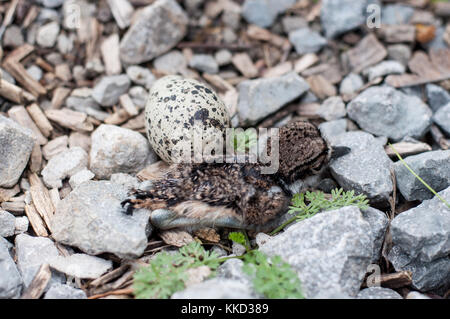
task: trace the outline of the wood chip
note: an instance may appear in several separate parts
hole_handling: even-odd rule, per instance
[[[253,78],[257,76],[258,74],[258,70],[253,63],[248,54],[244,53],[237,53],[239,54],[235,54],[232,58],[232,62],[235,67],[246,77],[249,78]]]
[[[120,110],[117,110],[112,114],[105,119],[104,122],[106,124],[117,125],[121,124],[125,122],[131,117],[127,110],[123,109],[118,109]]]
[[[139,111],[128,94],[124,94],[120,96],[119,100],[121,105],[130,116],[135,116],[139,114]]]
[[[24,213],[25,209],[25,203],[22,201],[9,201],[1,203],[1,207],[2,209],[14,214],[18,215],[22,215]]]
[[[50,109],[45,111],[45,114],[50,120],[55,122],[64,127],[77,131],[90,132],[95,128],[91,123],[87,122],[87,114],[71,110],[67,108],[63,108],[61,109]]]
[[[159,235],[163,241],[167,244],[172,245],[177,247],[181,247],[186,245],[194,241],[194,238],[187,232],[183,230],[177,230],[179,229],[175,230],[170,230],[162,231]]]
[[[364,69],[370,66],[382,61],[387,55],[387,51],[384,47],[378,40],[374,34],[369,34],[360,41],[356,47],[347,51],[346,56],[348,60],[349,65],[351,69],[354,73],[359,73]]]
[[[0,188],[0,202],[5,202],[7,201],[16,195],[20,192],[20,188],[18,184],[17,184],[12,188]]]
[[[36,99],[32,94],[15,85],[10,83],[4,79],[0,79],[0,96],[1,96],[13,102],[20,104],[22,104],[35,101]]]
[[[43,220],[32,203],[29,205],[25,205],[25,212],[34,231],[38,236],[43,237],[48,237],[48,233],[47,231]]]
[[[36,142],[33,147],[32,152],[30,158],[30,162],[29,167],[31,172],[35,173],[39,173],[41,171],[42,165],[42,151],[40,145]]]
[[[292,71],[293,67],[291,62],[289,61],[285,62],[284,62],[277,65],[264,71],[262,75],[264,78],[277,77],[285,74],[291,71]]]
[[[321,75],[325,78],[331,83],[334,84],[338,84],[342,80],[342,76],[338,65],[336,64],[332,64],[324,63],[311,68],[310,68],[302,72],[302,76]]]
[[[53,91],[53,95],[51,103],[51,108],[54,109],[60,109],[64,101],[69,94],[70,94],[71,90],[67,88],[63,87],[58,87]]]
[[[100,48],[106,71],[107,75],[120,74],[121,72],[122,66],[120,61],[119,36],[116,32],[103,41]]]
[[[55,67],[55,76],[65,82],[69,82],[72,78],[72,76],[70,68],[68,63],[62,63],[64,64],[60,64]]]
[[[141,112],[139,115],[127,121],[125,124],[121,125],[121,127],[128,128],[128,129],[137,130],[144,129],[145,127],[145,116],[144,112]]]
[[[409,69],[421,77],[426,78],[438,78],[442,75],[438,67],[433,65],[429,57],[425,52],[421,51],[416,51],[411,59],[408,64]]]
[[[319,118],[319,116],[317,114],[318,109],[320,108],[320,104],[316,103],[306,103],[298,106],[297,110],[297,114],[302,117],[310,119],[311,118]]]
[[[128,27],[131,23],[131,18],[134,12],[134,9],[132,5],[126,0],[107,0],[107,2],[110,8],[112,14],[119,28],[123,29]]]
[[[319,61],[319,57],[315,54],[313,53],[309,53],[302,56],[302,57],[295,61],[295,63],[294,68],[295,72],[300,73],[304,71],[312,66]]]
[[[310,86],[311,91],[320,99],[325,99],[328,97],[335,96],[337,95],[337,91],[335,86],[331,83],[326,78],[321,75],[315,75],[308,77],[306,80]]]
[[[213,87],[219,91],[226,91],[234,89],[234,87],[225,80],[219,75],[215,74],[203,73],[202,76],[205,80],[209,82]]]
[[[47,161],[51,159],[54,156],[68,149],[68,142],[69,138],[66,134],[62,136],[58,137],[48,142],[42,149],[42,153],[44,157]]]
[[[28,44],[25,44],[10,53],[3,63],[3,68],[9,73],[21,84],[32,94],[37,97],[40,95],[46,94],[46,89],[37,81],[32,78],[28,73],[24,67],[20,64],[20,60],[21,60],[28,55],[33,51],[34,51],[34,47]]]
[[[45,263],[41,265],[34,278],[32,281],[23,293],[20,299],[39,299],[42,295],[44,293],[45,289],[50,281],[52,274],[49,265]]]
[[[401,156],[405,157],[406,156],[413,155],[421,153],[432,150],[431,146],[425,143],[397,142],[399,143],[392,144],[393,146]],[[386,154],[390,157],[395,158],[397,157],[395,153],[390,146],[386,146],[385,148]]]
[[[35,138],[39,145],[47,144],[48,140],[41,132],[36,124],[32,119],[27,111],[23,105],[19,105],[11,108],[8,112],[9,117],[24,127],[28,128],[32,131]]]
[[[38,212],[43,219],[47,226],[47,227],[51,232],[51,223],[53,216],[55,210],[48,190],[36,174],[30,174],[29,178],[30,182],[30,193],[35,207]]]
[[[217,243],[220,241],[220,235],[212,228],[202,228],[200,229],[199,229],[194,232],[194,236],[196,236],[201,239],[212,242]]]
[[[416,28],[412,25],[383,25],[379,32],[384,39],[388,43],[401,43],[406,42],[411,43],[415,41],[416,33]]]
[[[50,198],[54,208],[55,208],[56,211],[56,208],[61,200],[59,196],[59,192],[57,188],[54,188],[49,191]]]
[[[382,274],[380,277],[380,282],[381,286],[387,288],[394,289],[407,286],[410,286],[412,282],[412,272],[410,271],[400,271],[402,272],[398,272],[389,274]]]
[[[287,49],[291,47],[289,40],[285,38],[272,33],[266,29],[259,27],[255,25],[249,25],[247,29],[247,34],[249,38],[262,41],[266,41],[274,45],[274,46]]]
[[[26,108],[31,117],[32,118],[42,134],[46,137],[49,138],[53,130],[53,128],[51,124],[39,106],[35,103],[33,103]]]

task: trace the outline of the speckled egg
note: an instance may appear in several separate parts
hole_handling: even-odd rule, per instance
[[[145,110],[146,129],[149,141],[155,152],[167,163],[182,162],[180,150],[189,150],[190,156],[193,149],[198,150],[198,144],[204,149],[218,147],[225,144],[223,140],[225,129],[230,126],[230,119],[225,105],[214,91],[209,87],[198,81],[171,75],[163,77],[154,83],[151,89]],[[193,142],[193,136],[201,136],[200,144]]]

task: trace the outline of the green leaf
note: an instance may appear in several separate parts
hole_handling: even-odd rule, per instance
[[[356,206],[361,209],[365,209],[369,207],[369,202],[366,196],[362,194],[355,196],[354,190],[345,192],[342,188],[332,190],[331,195],[331,199],[327,199],[324,193],[319,191],[315,192],[310,192],[308,191],[304,194],[295,194],[292,199],[292,206],[289,207],[288,213],[296,215],[270,233],[271,235],[275,234],[294,221],[300,221],[309,218],[322,211],[325,211],[337,209],[347,206]]]
[[[252,278],[253,288],[259,293],[263,295],[267,298],[282,299],[302,299],[304,297],[301,291],[301,285],[297,275],[291,268],[290,265],[283,261],[280,256],[275,256],[269,259],[265,254],[259,251],[253,251],[245,255],[244,262],[243,271]]]

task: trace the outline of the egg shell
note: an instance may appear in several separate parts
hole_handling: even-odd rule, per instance
[[[170,163],[180,162],[180,156],[178,150],[188,146],[192,151],[192,132],[202,132],[202,147],[220,147],[220,143],[224,144],[223,135],[217,133],[224,132],[230,125],[230,120],[228,112],[224,104],[215,92],[208,86],[198,81],[177,76],[170,75],[159,79],[152,86],[145,109],[145,121],[148,138],[153,149],[165,162]]]

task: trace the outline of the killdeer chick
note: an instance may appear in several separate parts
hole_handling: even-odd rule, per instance
[[[223,227],[263,231],[269,230],[276,219],[286,212],[292,196],[287,185],[295,181],[315,174],[327,165],[331,159],[349,153],[349,148],[332,149],[321,135],[319,130],[311,123],[298,121],[281,128],[279,132],[279,170],[273,174],[262,174],[262,165],[251,163],[217,163],[173,164],[164,177],[153,182],[149,190],[134,190],[129,198],[121,203],[127,213],[131,215],[134,209],[147,209],[151,211],[151,224],[160,229],[169,229],[176,228],[193,229],[201,227]]]

